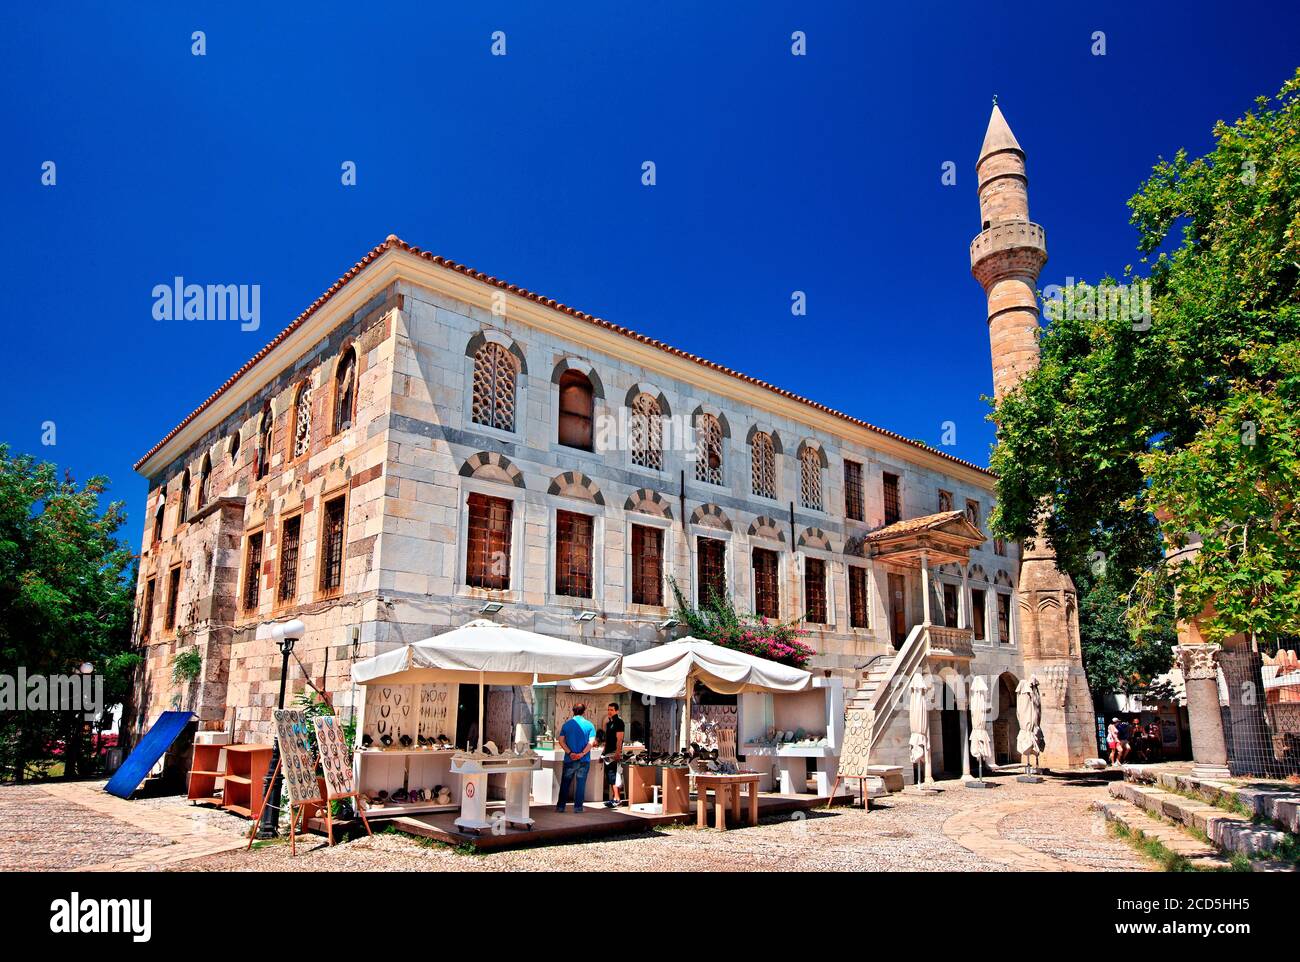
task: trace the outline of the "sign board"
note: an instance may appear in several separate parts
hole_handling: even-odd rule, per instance
[[[342,724],[336,716],[317,716],[312,719],[315,727],[319,752],[328,791],[331,796],[347,795],[354,793],[352,758],[347,746]]]
[[[311,726],[303,711],[292,709],[275,709],[273,715],[279,746],[282,773],[293,805],[320,800],[320,793],[315,773],[316,767],[310,741]]]
[[[859,708],[848,708],[845,714],[844,740],[841,750],[838,774],[838,778],[868,778],[869,753],[872,727],[872,713],[869,709]]]

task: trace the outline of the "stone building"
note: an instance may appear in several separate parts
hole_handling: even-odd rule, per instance
[[[988,676],[1000,703],[999,754],[1014,757],[1014,686],[1024,675],[1024,607],[1015,603],[1019,549],[982,534],[994,501],[994,480],[986,469],[389,237],[370,252],[141,459],[135,468],[150,481],[139,579],[137,639],[147,656],[134,709],[137,729],[177,703],[196,712],[204,729],[234,729],[238,739],[268,739],[281,658],[269,634],[272,623],[298,617],[308,626],[291,664],[291,691],[304,689],[303,672],[345,712],[354,702],[350,663],[480,617],[630,653],[675,637],[673,583],[693,602],[713,587],[747,610],[806,622],[816,670],[842,675],[855,687],[865,670],[879,673],[922,625],[947,626],[947,667]],[[202,675],[189,686],[172,683],[172,659],[192,647],[202,655]],[[935,764],[957,774],[957,722],[937,718],[949,752]]]

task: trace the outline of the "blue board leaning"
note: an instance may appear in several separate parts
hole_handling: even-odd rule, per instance
[[[161,715],[106,785],[105,791],[123,799],[128,799],[144,780],[148,773],[170,747],[194,716],[190,711],[167,711]]]

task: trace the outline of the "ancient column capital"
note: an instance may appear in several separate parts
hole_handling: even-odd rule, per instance
[[[1217,662],[1221,647],[1217,644],[1201,644],[1181,645],[1172,646],[1185,680],[1207,679],[1217,680],[1218,673]]]

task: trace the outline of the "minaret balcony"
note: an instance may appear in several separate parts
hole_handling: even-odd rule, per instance
[[[997,258],[1001,262],[1023,262],[1027,266],[1041,267],[1047,260],[1047,254],[1044,228],[1038,224],[1026,221],[1013,221],[994,224],[982,232],[971,242],[970,249],[972,272],[980,279],[980,264],[1000,254],[1017,254],[1021,256]]]

